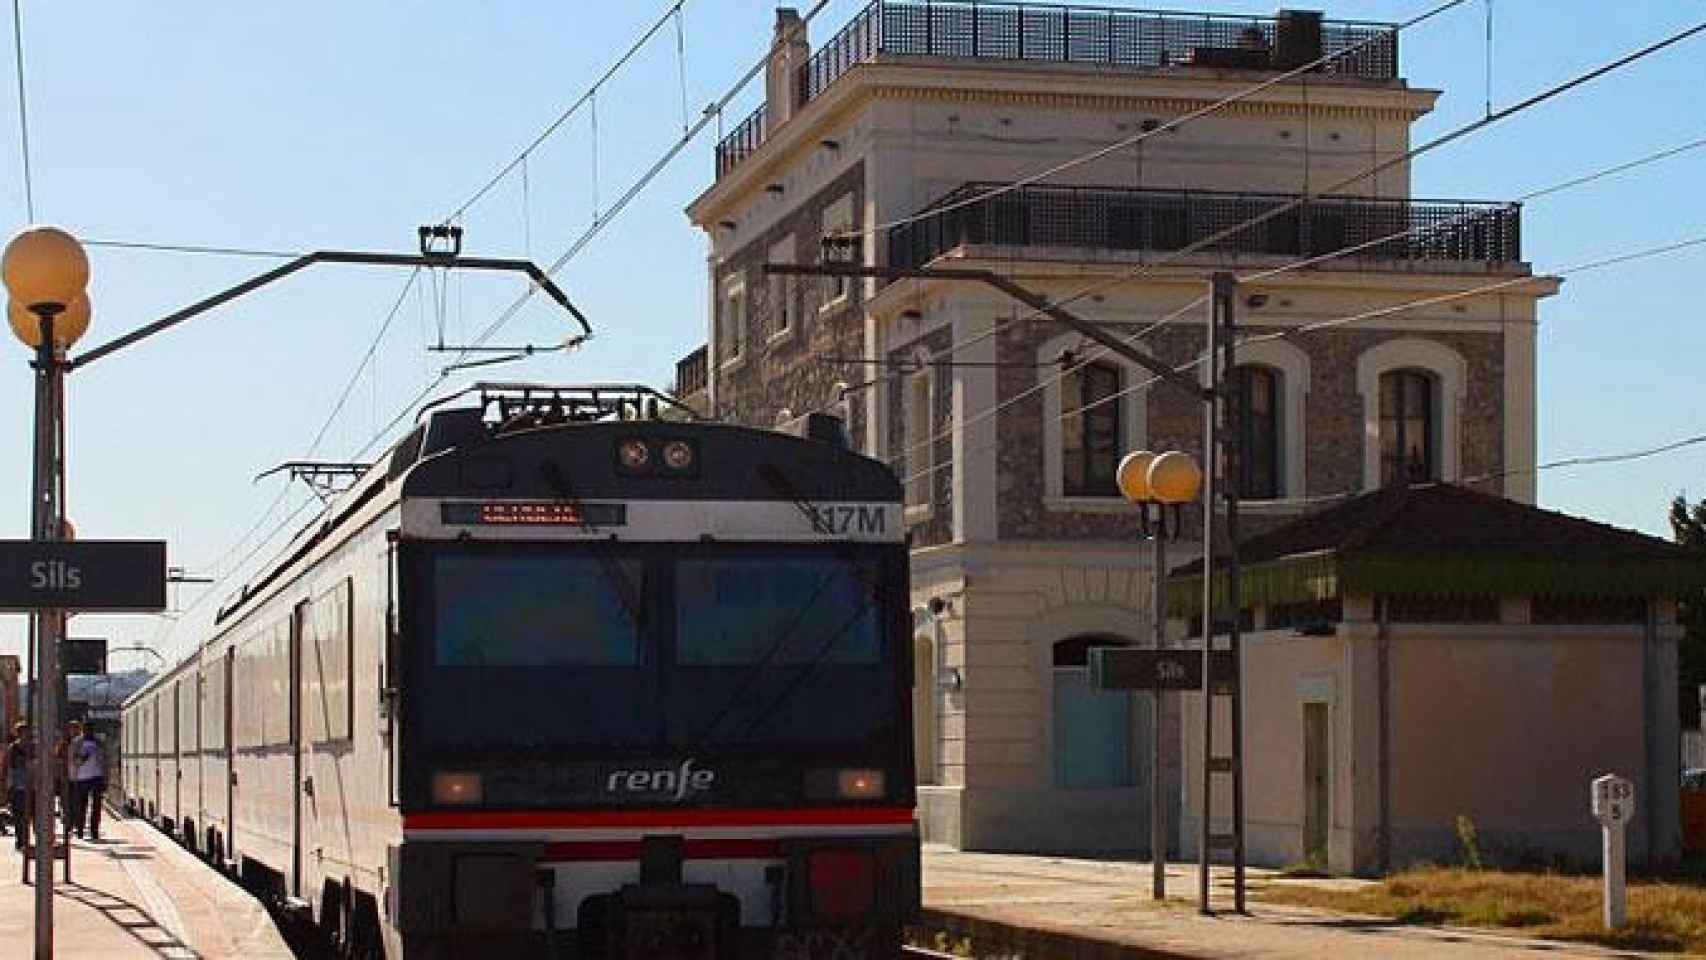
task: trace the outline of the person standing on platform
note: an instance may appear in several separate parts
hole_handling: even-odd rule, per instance
[[[24,720],[14,725],[13,736],[6,746],[0,764],[0,775],[4,775],[8,803],[14,827],[16,848],[24,850],[26,833],[31,827],[32,805],[30,801],[34,785],[35,764],[29,726]]]
[[[71,826],[79,838],[84,837],[86,820],[88,839],[99,840],[102,805],[106,783],[104,747],[92,729],[85,729],[70,742],[68,753],[71,782]]]

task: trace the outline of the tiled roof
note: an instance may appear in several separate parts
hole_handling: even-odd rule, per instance
[[[1383,489],[1355,497],[1242,542],[1240,552],[1244,602],[1278,602],[1355,593],[1428,594],[1538,594],[1592,596],[1679,596],[1706,586],[1706,556],[1660,538],[1548,510],[1452,484],[1435,483]],[[1171,570],[1174,586],[1185,597],[1191,573],[1200,583],[1201,559]]]
[[[1454,484],[1433,483],[1406,487],[1390,487],[1356,497],[1244,541],[1240,554],[1242,562],[1255,563],[1322,551],[1392,555],[1434,554],[1472,551],[1478,555],[1557,560],[1655,559],[1668,560],[1689,558],[1691,552],[1674,543],[1653,536],[1533,506]]]

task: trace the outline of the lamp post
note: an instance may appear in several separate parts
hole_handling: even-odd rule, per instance
[[[86,332],[92,315],[85,288],[89,277],[89,261],[80,243],[68,233],[55,227],[37,226],[20,231],[6,247],[0,267],[10,298],[7,313],[14,334],[35,352],[35,426],[31,512],[33,541],[60,540],[63,515],[62,448],[63,379],[66,349]],[[36,869],[36,922],[35,955],[38,960],[50,960],[53,954],[54,800],[54,739],[59,729],[59,643],[63,633],[64,613],[55,609],[39,609],[34,615],[34,636],[37,671],[32,681],[36,739],[35,808],[33,814]]]
[[[1166,566],[1166,541],[1169,535],[1177,537],[1180,531],[1179,506],[1196,498],[1201,484],[1201,470],[1188,454],[1172,450],[1158,455],[1146,450],[1127,454],[1118,465],[1115,480],[1123,496],[1139,508],[1143,530],[1151,535],[1154,542],[1152,612],[1155,649],[1166,647],[1163,586]],[[1168,827],[1163,762],[1163,689],[1154,689],[1152,697],[1151,780],[1151,844],[1153,877],[1152,894],[1155,900],[1165,899]],[[1169,526],[1167,506],[1173,506],[1173,523]],[[1156,507],[1154,525],[1150,520],[1150,505]]]

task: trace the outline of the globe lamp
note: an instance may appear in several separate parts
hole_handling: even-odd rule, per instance
[[[64,310],[85,290],[89,277],[89,262],[83,247],[69,232],[53,226],[31,226],[23,229],[9,242],[0,261],[0,275],[12,299],[30,312],[48,311],[56,313]]]
[[[1153,499],[1149,486],[1148,473],[1151,464],[1155,459],[1155,454],[1147,450],[1128,453],[1119,462],[1116,472],[1116,483],[1123,496],[1133,504],[1149,502]]]
[[[1180,451],[1169,451],[1154,458],[1148,469],[1147,484],[1152,497],[1159,502],[1170,504],[1181,504],[1194,501],[1197,497],[1201,486],[1202,473],[1200,468],[1192,457]]]

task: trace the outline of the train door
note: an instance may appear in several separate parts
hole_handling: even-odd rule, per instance
[[[224,736],[222,741],[225,776],[222,790],[224,802],[224,840],[221,855],[228,859],[235,859],[231,847],[237,835],[235,820],[235,798],[236,776],[234,743],[236,736],[234,725],[235,672],[234,668],[235,646],[227,649],[221,668],[223,672],[223,703],[215,708],[223,711],[223,724]]]
[[[182,811],[182,791],[183,769],[182,750],[183,746],[182,711],[182,680],[173,682],[172,693],[172,774],[171,778],[172,794],[172,803],[171,807],[174,835],[181,829],[183,820]]]
[[[161,730],[159,720],[159,695],[150,696],[147,708],[151,733],[149,756],[152,773],[153,787],[145,814],[151,819],[157,818],[159,805],[163,799],[161,769]]]
[[[193,760],[191,766],[194,782],[192,790],[195,834],[189,837],[193,849],[204,849],[208,808],[205,783],[207,775],[206,763],[203,754],[204,745],[209,741],[203,729],[209,714],[204,709],[207,676],[198,665],[195,677],[195,695],[193,707]]]
[[[288,653],[289,659],[289,713],[288,726],[293,773],[291,894],[299,899],[302,895],[303,837],[304,790],[311,789],[306,783],[303,750],[301,697],[302,679],[303,640],[309,613],[309,602],[305,600],[298,603],[290,620]]]

